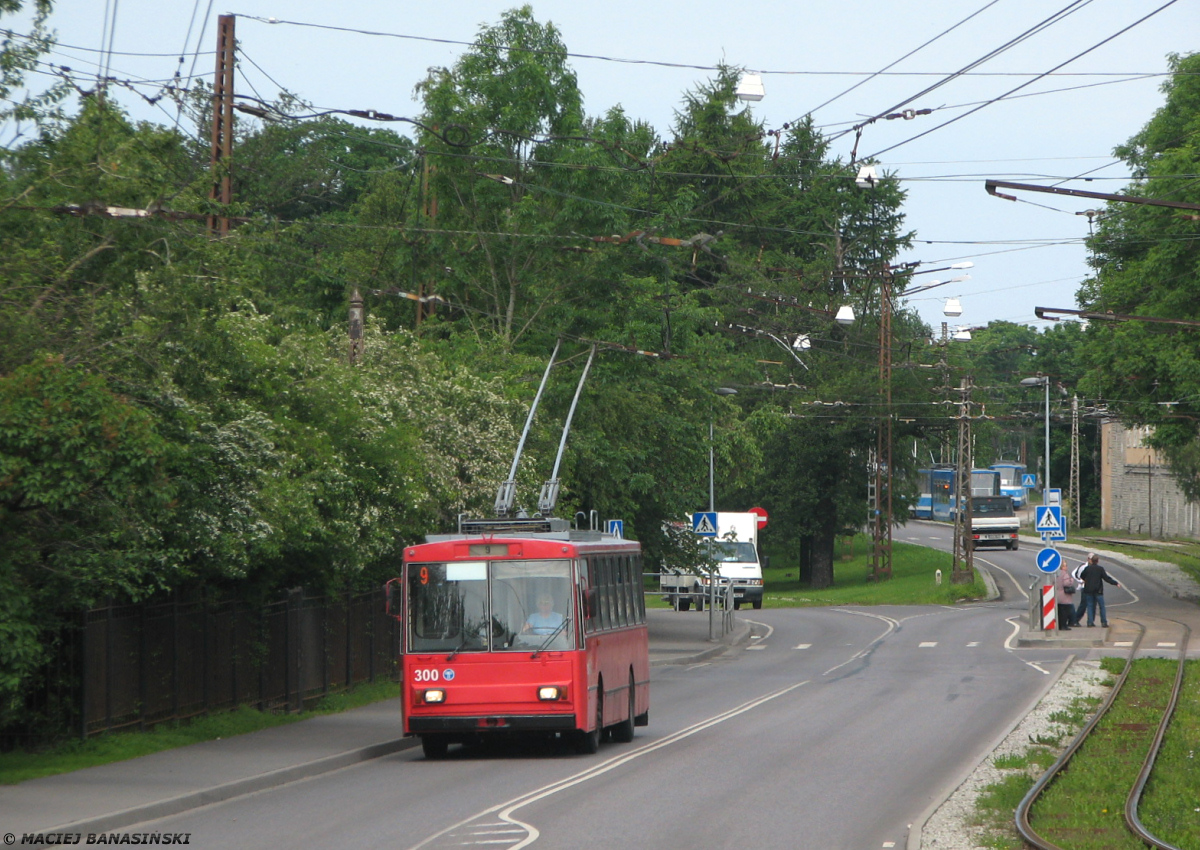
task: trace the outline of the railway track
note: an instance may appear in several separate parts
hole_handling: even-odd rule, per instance
[[[1073,757],[1101,724],[1125,685],[1147,629],[1145,623],[1122,617],[1139,630],[1122,671],[1108,697],[1088,723],[1084,726],[1057,760],[1034,785],[1018,805],[1015,817],[1017,829],[1028,846],[1040,850],[1071,850],[1071,846],[1057,844],[1037,832],[1031,822],[1031,810],[1044,793],[1065,772]],[[1150,833],[1139,818],[1138,807],[1181,692],[1190,631],[1189,626],[1174,620],[1159,619],[1161,623],[1173,623],[1181,632],[1175,675],[1168,700],[1154,708],[1161,714],[1154,736],[1147,747],[1141,768],[1126,797],[1124,809],[1124,823],[1131,836],[1146,846],[1163,850],[1182,850]]]

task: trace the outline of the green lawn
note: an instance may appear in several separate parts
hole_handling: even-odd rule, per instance
[[[795,558],[779,552],[768,552],[772,566],[764,570],[764,608],[849,605],[896,605],[951,604],[961,601],[983,598],[988,591],[977,573],[972,584],[954,585],[950,583],[951,555],[927,548],[893,541],[892,556],[892,578],[879,582],[871,581],[871,540],[863,534],[850,539],[840,540],[835,550],[834,587],[815,591],[799,581]],[[936,582],[939,568],[942,572],[941,585]]]

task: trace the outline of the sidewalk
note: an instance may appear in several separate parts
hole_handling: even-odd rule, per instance
[[[14,786],[0,786],[0,833],[26,834],[31,833],[96,833],[121,831],[134,824],[179,813],[320,774],[417,746],[417,739],[401,737],[399,698],[351,710],[230,738],[210,741],[126,761],[28,781]],[[734,632],[715,642],[708,641],[708,614],[652,609],[649,613],[651,666],[695,663],[714,657],[749,637],[749,626],[739,618]]]

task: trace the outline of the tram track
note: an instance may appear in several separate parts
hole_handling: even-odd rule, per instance
[[[1052,784],[1064,774],[1077,752],[1096,732],[1119,697],[1128,679],[1147,631],[1147,624],[1124,616],[1124,621],[1138,628],[1137,636],[1129,650],[1125,665],[1107,698],[1059,757],[1034,785],[1018,805],[1015,815],[1016,828],[1028,846],[1040,850],[1071,850],[1071,846],[1052,842],[1036,830],[1031,822],[1031,813],[1034,806]],[[1124,824],[1132,837],[1146,846],[1166,850],[1181,850],[1152,834],[1140,821],[1138,809],[1181,692],[1191,630],[1187,625],[1167,618],[1153,618],[1164,623],[1173,623],[1181,632],[1175,674],[1167,701],[1161,710],[1155,733],[1148,746],[1140,769],[1126,796],[1124,807]]]

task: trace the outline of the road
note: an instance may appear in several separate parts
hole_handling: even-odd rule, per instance
[[[629,745],[606,744],[595,757],[574,755],[565,748],[453,750],[444,761],[425,762],[418,749],[139,827],[190,833],[199,847],[504,848],[673,847],[903,848],[909,831],[1029,708],[1070,653],[1064,649],[1014,650],[1008,643],[1026,602],[997,567],[1004,596],[997,602],[962,606],[784,609],[739,612],[753,627],[752,641],[708,663],[654,668],[650,722]],[[1032,552],[997,553],[1013,559],[1007,571],[1019,577],[1021,561],[1032,565]],[[666,611],[655,616],[704,618],[707,614]],[[897,531],[901,540],[917,527]]]

